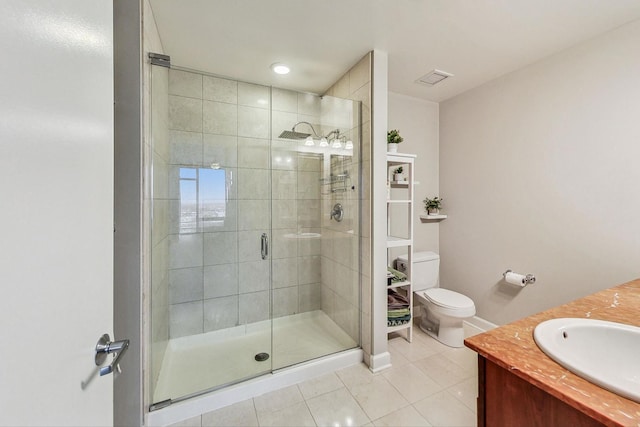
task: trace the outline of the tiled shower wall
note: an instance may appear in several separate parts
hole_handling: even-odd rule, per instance
[[[268,319],[270,315],[270,258],[263,260],[260,253],[260,235],[269,232],[273,208],[273,234],[270,238],[273,263],[273,316],[277,317],[320,308],[320,242],[313,239],[299,239],[300,233],[318,233],[320,225],[320,158],[310,154],[296,153],[296,141],[276,139],[282,130],[288,130],[299,120],[319,123],[320,101],[316,96],[281,90],[178,70],[169,70],[169,90],[167,183],[168,263],[169,334],[172,338],[211,331]],[[274,138],[270,159],[269,138]]]
[[[361,304],[352,308],[358,312],[361,320],[361,345],[366,355],[365,362],[371,353],[371,294],[372,290],[371,269],[371,136],[371,108],[372,54],[370,51],[324,94],[328,95],[353,100],[361,102],[361,115],[362,149],[359,157],[353,160],[360,163],[361,169],[361,180],[362,190],[360,194],[361,200],[360,228],[361,232],[360,239],[360,256],[361,268],[359,273],[361,288]],[[351,268],[353,273],[357,265],[355,258]]]
[[[322,187],[322,232],[322,257],[321,261],[322,271],[322,310],[356,342],[360,341],[360,331],[359,308],[360,304],[359,269],[359,230],[360,207],[359,199],[360,185],[359,177],[360,139],[359,111],[358,104],[350,100],[326,96],[322,99],[322,122],[325,133],[335,128],[344,129],[348,138],[354,142],[353,150],[334,150],[324,164],[327,169],[323,175],[325,183]],[[341,204],[344,213],[341,222],[330,218],[329,214],[335,204]]]

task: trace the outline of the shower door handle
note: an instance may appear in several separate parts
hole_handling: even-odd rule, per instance
[[[269,251],[269,246],[268,237],[266,233],[262,233],[261,238],[261,256],[263,260],[267,258]]]

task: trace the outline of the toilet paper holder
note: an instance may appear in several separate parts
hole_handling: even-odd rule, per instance
[[[524,277],[522,285],[525,286],[530,284],[534,284],[536,280],[535,276],[532,274],[526,274]],[[507,274],[514,272],[510,269],[507,269],[503,274],[503,278],[506,279]]]

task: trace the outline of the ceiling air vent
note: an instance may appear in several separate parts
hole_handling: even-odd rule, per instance
[[[438,83],[448,78],[453,76],[453,74],[440,70],[434,69],[425,75],[416,80],[416,83],[425,84],[423,85],[433,86]]]

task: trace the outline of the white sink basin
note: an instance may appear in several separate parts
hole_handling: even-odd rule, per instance
[[[541,322],[534,330],[534,339],[539,348],[552,359],[570,371],[583,378],[619,395],[640,403],[640,327],[592,319],[568,318],[560,318]]]

